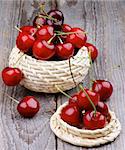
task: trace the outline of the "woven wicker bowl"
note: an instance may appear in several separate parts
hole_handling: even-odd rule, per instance
[[[56,112],[51,118],[50,122],[50,126],[53,132],[61,139],[74,145],[88,147],[98,146],[106,143],[111,142],[120,134],[121,128],[120,122],[119,122],[114,113],[115,112],[110,111],[110,115],[111,117],[110,121],[105,127],[101,129],[93,130],[79,129],[75,127],[71,126],[62,120],[60,116],[61,112],[61,111],[68,103],[66,102],[58,108]]]
[[[21,81],[21,85],[22,85],[28,89],[36,92],[55,93],[59,92],[58,91],[55,86],[56,85],[60,87],[63,91],[71,89],[75,87],[75,85],[72,78],[69,66],[69,60],[59,61],[44,61],[35,59],[28,55],[21,52],[20,51],[17,47],[13,47],[12,51],[9,58],[9,66],[13,67],[14,66],[15,66],[21,69],[24,75],[24,79]],[[82,47],[79,51],[74,57],[70,59],[71,63],[71,68],[76,84],[79,84],[84,79],[88,72],[90,65],[89,55],[86,47]]]

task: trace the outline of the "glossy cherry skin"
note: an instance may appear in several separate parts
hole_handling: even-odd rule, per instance
[[[99,101],[96,107],[97,111],[101,113],[105,116],[108,116],[109,112],[108,107],[104,102]]]
[[[98,52],[97,48],[93,45],[89,43],[85,43],[85,45],[88,49],[88,53],[89,51],[91,56],[92,61],[93,61],[97,58],[98,54]]]
[[[7,67],[3,69],[2,74],[2,78],[4,82],[7,86],[15,86],[19,84],[23,77],[23,74],[19,68],[15,68]]]
[[[85,33],[84,34],[85,31],[79,28],[73,28],[69,31],[72,32],[78,32],[76,33],[67,35],[66,41],[72,43],[76,48],[80,48],[85,45],[86,41],[87,41],[87,37]]]
[[[66,32],[64,33],[70,32],[72,28],[67,24],[63,24],[62,27],[62,32]],[[67,35],[61,35],[60,37],[65,41],[67,37]]]
[[[78,104],[80,109],[90,110],[94,109],[93,108],[89,100],[83,91],[80,91],[78,97]],[[98,94],[87,89],[85,89],[86,92],[89,97],[95,106],[97,105],[100,100],[100,98],[99,94]]]
[[[23,26],[19,29],[23,32],[24,32],[28,33],[30,35],[35,34],[37,30],[38,29],[32,26]]]
[[[70,43],[65,43],[61,44],[61,43],[57,45],[56,44],[55,50],[56,48],[56,55],[60,58],[64,60],[65,59],[69,59],[72,55],[73,57],[74,52],[74,48],[72,44]]]
[[[63,24],[62,27],[62,32],[70,32],[72,28],[70,28],[72,27],[67,24]]]
[[[32,48],[33,45],[35,41],[35,38],[29,34],[25,32],[20,32],[18,36],[17,37],[16,42],[17,48],[18,48],[23,52],[28,52],[29,49]]]
[[[50,38],[54,36],[54,28],[52,26],[46,25],[42,27],[37,30],[36,34],[36,38],[39,40],[44,40],[48,41]]]
[[[33,46],[33,55],[38,59],[43,60],[47,60],[54,56],[55,52],[55,47],[52,43],[48,44],[48,42],[44,40],[40,41],[39,40],[35,42]]]
[[[100,99],[101,101],[105,101],[107,99],[111,96],[113,91],[113,87],[111,83],[109,81],[101,80],[95,80],[92,87],[92,90],[97,93],[100,94]]]
[[[40,26],[46,25],[46,19],[45,18],[41,18],[43,17],[39,15],[40,16],[36,16],[33,21],[33,26],[38,27],[42,27]],[[44,14],[40,14],[43,15],[44,17]]]
[[[46,23],[49,25],[53,26],[55,30],[61,30],[63,22],[64,22],[64,18],[63,13],[59,10],[52,10],[48,12],[48,15],[51,17],[56,19],[56,22],[55,20],[47,19]]]
[[[94,130],[104,128],[106,124],[106,117],[99,112],[96,112],[96,115],[94,111],[88,111],[84,114],[83,119],[83,121],[85,129]]]
[[[69,102],[69,105],[73,105],[79,108],[78,103],[78,93],[77,93],[72,96],[71,97],[68,102]]]
[[[70,105],[68,105],[64,107],[61,112],[61,119],[67,123],[73,126],[78,126],[80,123],[80,113],[76,106]]]
[[[36,114],[39,110],[40,109],[40,105],[38,101],[37,101],[35,97],[31,96],[27,96],[25,97],[21,100],[17,106],[17,109],[21,116],[22,116],[26,118],[30,118],[36,115]]]

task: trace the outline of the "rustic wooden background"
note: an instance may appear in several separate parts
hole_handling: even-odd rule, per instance
[[[125,86],[124,82],[125,76],[125,11],[125,1],[111,0],[100,1],[80,0],[53,0],[47,2],[47,10],[57,7],[62,10],[65,16],[65,22],[73,26],[77,26],[85,29],[88,33],[88,40],[97,46],[99,50],[99,56],[97,60],[93,65],[94,73],[93,73],[95,78],[107,79],[111,81],[114,87],[114,92],[108,104],[110,105],[111,109],[115,111],[117,116],[120,120],[123,128],[121,133],[119,137],[113,143],[102,146],[98,148],[93,148],[96,150],[125,150],[125,132],[124,128],[125,124]],[[38,93],[31,92],[20,86],[12,88],[6,87],[0,78],[0,91],[5,91],[5,92],[19,100],[27,95],[35,95],[41,104],[42,108],[36,116],[32,119],[23,119],[18,113],[16,109],[16,104],[13,102],[3,94],[0,94],[0,150],[85,150],[86,148],[79,147],[73,146],[62,141],[55,136],[51,131],[49,125],[49,120],[52,114],[51,111],[55,111],[58,106],[67,100],[62,94],[50,94]],[[0,71],[6,66],[8,65],[8,57],[10,53],[12,48],[15,44],[15,39],[17,35],[17,31],[13,29],[16,24],[25,25],[31,22],[32,18],[38,10],[38,1],[34,0],[0,0]],[[91,75],[87,75],[85,82],[87,86]],[[75,89],[67,92],[72,94]],[[120,65],[119,68],[116,66]]]

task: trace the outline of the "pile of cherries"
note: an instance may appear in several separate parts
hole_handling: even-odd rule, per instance
[[[17,36],[16,43],[17,46],[20,50],[21,51],[25,53],[30,54],[37,59],[44,60],[63,60],[68,59],[77,53],[79,48],[80,49],[82,46],[86,46],[91,54],[91,57],[93,61],[95,60],[98,55],[98,51],[95,46],[89,43],[87,43],[87,37],[85,31],[80,28],[76,27],[73,27],[73,28],[69,25],[68,24],[64,24],[64,17],[63,13],[59,10],[50,10],[47,14],[44,10],[38,15],[34,18],[32,26],[22,26],[19,30],[19,35]]]
[[[82,87],[80,91],[72,96],[69,100],[68,105],[65,106],[62,110],[60,115],[62,119],[63,120],[67,123],[78,128],[83,129],[87,129],[91,130],[100,129],[104,127],[109,122],[111,117],[109,112],[107,104],[104,101],[108,99],[112,94],[113,90],[113,88],[110,82],[109,81],[101,80],[96,80],[93,82],[92,89],[93,90],[85,89]]]

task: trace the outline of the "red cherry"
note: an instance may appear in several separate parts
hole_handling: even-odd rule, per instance
[[[76,48],[80,48],[85,45],[86,41],[87,41],[87,37],[85,33],[84,34],[85,31],[79,28],[73,28],[69,31],[72,32],[78,32],[76,33],[67,35],[66,41],[72,43]]]
[[[69,105],[73,105],[79,107],[78,104],[78,93],[77,93],[72,96],[71,97],[69,100]]]
[[[16,44],[17,46],[21,51],[26,52],[31,48],[32,48],[33,44],[34,44],[35,38],[27,33],[25,32],[20,32],[18,36],[17,35]]]
[[[37,27],[42,26],[46,24],[46,19],[41,17],[43,16],[44,16],[44,14],[40,14],[43,15],[41,16],[40,15],[35,17],[33,21],[33,26]]]
[[[109,112],[108,107],[104,102],[99,101],[96,107],[96,110],[101,113],[105,116],[108,116]]]
[[[72,27],[67,24],[63,24],[62,27],[62,31],[65,32],[70,32],[72,28],[70,28]]]
[[[64,33],[69,32],[70,32],[72,28],[67,24],[63,24],[62,27],[62,32],[66,32]],[[61,35],[60,37],[65,41],[67,37],[67,35]]]
[[[19,68],[15,68],[7,67],[3,69],[2,74],[2,78],[4,82],[7,86],[14,86],[18,85],[21,80],[22,80],[23,76],[23,74]]]
[[[56,46],[56,54],[59,58],[64,59],[69,59],[72,55],[73,57],[74,52],[74,48],[72,44],[70,43],[65,43],[61,44],[61,43],[57,45]]]
[[[88,110],[93,109],[93,108],[90,102],[87,97],[83,91],[80,91],[79,95],[78,96],[78,104],[81,109],[83,109]],[[95,106],[96,106],[99,101],[100,101],[100,97],[99,94],[98,94],[87,89],[85,89],[86,92],[89,97]]]
[[[25,32],[31,35],[36,33],[37,29],[35,27],[31,26],[23,26],[19,29],[23,32]]]
[[[92,88],[93,91],[99,94],[100,94],[100,99],[101,101],[105,101],[107,99],[112,95],[113,89],[112,85],[109,81],[101,80],[97,80],[95,81],[94,82]]]
[[[22,115],[24,117],[29,118],[33,117],[39,110],[40,109],[40,105],[38,101],[32,96],[27,96],[23,98],[20,102],[17,107],[17,109],[21,116]]]
[[[44,40],[40,41],[38,40],[34,43],[33,48],[33,55],[37,58],[41,60],[47,60],[51,58],[53,55],[54,57],[55,51],[54,46],[51,42],[50,44],[46,41]]]
[[[100,112],[96,112],[96,115],[94,111],[87,111],[83,117],[83,121],[84,125],[85,128],[91,130],[99,129],[103,128],[106,124],[106,120],[105,116],[103,116]]]
[[[80,113],[76,106],[70,105],[68,105],[62,109],[61,114],[61,119],[69,124],[73,126],[78,126],[80,123]]]
[[[54,28],[52,26],[46,25],[42,27],[37,30],[36,35],[37,39],[40,40],[44,40],[48,41],[50,38],[54,36]]]
[[[97,48],[93,45],[89,43],[85,43],[85,45],[88,49],[88,50],[90,53],[92,61],[93,61],[97,58],[98,54],[98,52]]]

